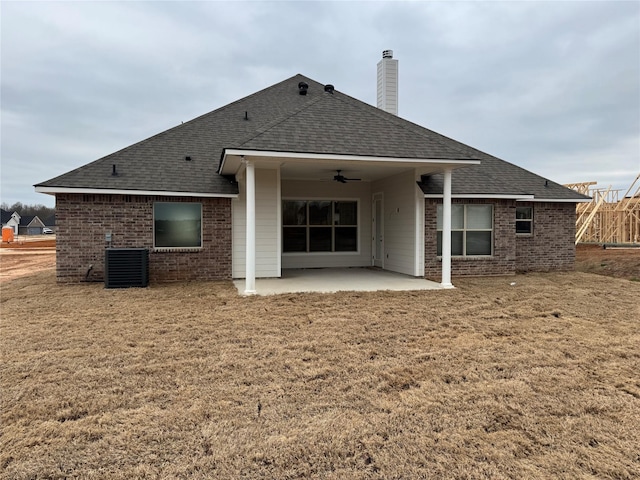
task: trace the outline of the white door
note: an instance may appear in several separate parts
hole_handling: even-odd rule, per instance
[[[372,265],[384,269],[384,221],[383,194],[379,193],[373,196],[373,205],[372,212],[373,216],[372,221]]]

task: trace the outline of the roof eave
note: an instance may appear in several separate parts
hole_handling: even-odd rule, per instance
[[[581,198],[569,199],[547,198],[535,198],[529,201],[536,202],[561,203],[588,203],[593,200],[590,198]]]
[[[38,193],[42,193],[55,195],[61,193],[84,194],[97,194],[120,195],[134,195],[138,196],[147,195],[171,196],[178,197],[193,197],[216,198],[237,198],[239,194],[229,194],[205,192],[189,192],[167,191],[143,190],[107,189],[64,187],[58,187],[40,186],[36,185],[34,190]]]
[[[485,193],[479,194],[452,194],[451,197],[457,199],[503,199],[508,200],[531,201],[534,199],[534,196],[529,194],[489,194]],[[443,198],[443,194],[424,194],[424,198]]]
[[[395,163],[398,162],[413,164],[417,167],[421,165],[427,166],[440,166],[443,170],[448,168],[455,169],[471,165],[479,165],[481,160],[463,159],[412,158],[394,157],[387,157],[360,155],[297,152],[285,151],[268,151],[237,149],[224,149],[218,173],[222,175],[234,175],[240,170],[242,159],[290,159],[322,161],[342,161],[378,163],[389,162]]]
[[[500,199],[520,201],[556,203],[587,203],[592,201],[591,199],[579,198],[570,199],[564,198],[565,199],[551,198],[539,198],[534,195],[528,194],[475,194],[471,193],[469,194],[452,194],[452,198],[457,199]],[[424,198],[432,198],[439,199],[443,198],[443,194],[424,194]]]

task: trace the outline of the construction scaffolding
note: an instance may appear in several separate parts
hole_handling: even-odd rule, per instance
[[[611,186],[607,188],[596,188],[597,182],[587,182],[568,184],[566,186],[578,192],[592,197],[592,202],[577,203],[576,239],[575,243],[624,244],[640,244],[640,173],[621,197],[622,190],[613,190]]]

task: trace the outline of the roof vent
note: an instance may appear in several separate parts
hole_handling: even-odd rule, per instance
[[[382,58],[393,58],[393,50],[383,50],[382,54]]]
[[[113,176],[117,176],[119,175],[117,171],[116,164],[113,164],[112,167],[112,171],[111,175]]]
[[[334,86],[330,84],[328,84],[324,86],[324,90],[325,92],[333,94],[334,90]]]
[[[192,160],[191,156],[185,156],[185,161],[190,161]]]
[[[307,83],[305,82],[299,82],[298,86],[300,95],[306,95],[309,87]]]

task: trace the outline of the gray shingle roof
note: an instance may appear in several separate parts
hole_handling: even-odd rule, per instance
[[[233,194],[237,193],[237,185],[216,172],[225,149],[267,150],[306,153],[322,153],[426,159],[461,160],[480,159],[483,164],[456,170],[453,175],[453,193],[533,193],[544,198],[583,198],[579,194],[556,184],[543,188],[544,180],[532,173],[376,108],[337,91],[326,93],[322,84],[299,74],[265,89],[55,178],[35,185],[39,187],[51,187]],[[425,193],[442,193],[442,179],[434,175],[421,185]],[[298,94],[298,82],[309,83],[308,95]],[[115,164],[118,175],[111,175]]]
[[[12,217],[12,213],[3,209],[0,209],[1,221],[2,224],[6,224]]]
[[[437,137],[427,135],[428,131],[417,132],[407,126],[408,122],[398,122],[396,117],[371,106],[363,104],[343,94],[336,92],[322,94],[306,104],[302,109],[276,122],[234,147],[252,150],[292,151],[302,153],[317,153],[374,156],[379,157],[456,160],[461,159],[470,159],[468,155],[439,141]]]

